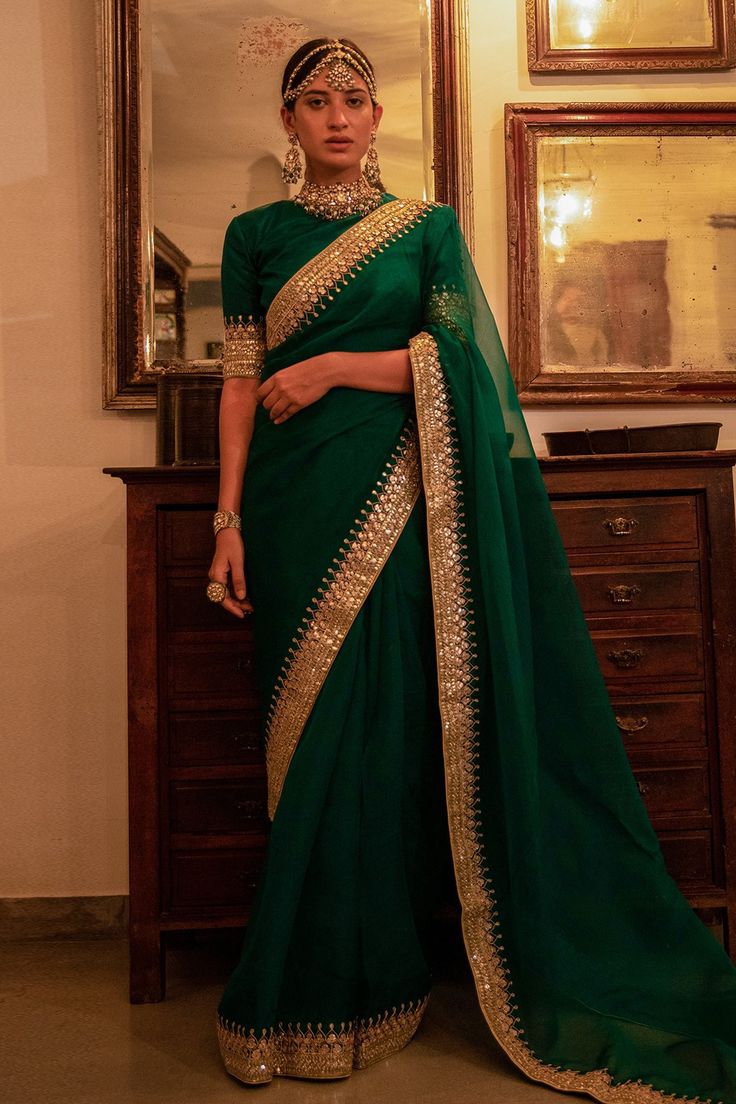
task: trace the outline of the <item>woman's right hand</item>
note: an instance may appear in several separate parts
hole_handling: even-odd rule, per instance
[[[230,582],[230,591],[220,604],[230,613],[242,619],[254,610],[252,604],[246,595],[244,564],[244,544],[240,531],[232,526],[220,530],[215,537],[215,553],[209,571],[209,580],[221,582],[226,585]]]

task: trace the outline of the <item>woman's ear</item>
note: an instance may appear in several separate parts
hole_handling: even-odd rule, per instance
[[[284,105],[281,105],[280,112],[282,122],[287,133],[296,133],[296,130],[294,122],[294,115],[293,111]]]
[[[379,104],[375,104],[373,111],[373,117],[374,129],[377,129],[379,123],[383,113],[383,107]]]

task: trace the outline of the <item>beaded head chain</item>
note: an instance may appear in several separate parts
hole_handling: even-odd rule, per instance
[[[326,70],[326,82],[336,90],[347,90],[353,83],[351,69],[358,73],[366,83],[373,103],[377,102],[375,79],[365,61],[356,50],[337,39],[333,39],[310,51],[295,66],[289,78],[283,97],[284,105],[293,102],[311,84],[318,74]],[[297,83],[298,75],[308,61],[320,53],[326,54],[307,75]]]

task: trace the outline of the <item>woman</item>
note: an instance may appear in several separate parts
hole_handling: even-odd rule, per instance
[[[341,1078],[404,1047],[421,1021],[432,982],[427,931],[447,842],[461,906],[464,939],[482,1010],[496,1039],[522,1072],[547,1086],[617,1103],[706,1099],[736,1104],[736,970],[671,882],[629,768],[497,333],[451,207],[383,192],[372,143],[381,117],[372,67],[348,39],[306,42],[285,66],[282,119],[292,145],[284,172],[294,181],[297,141],[306,155],[306,181],[297,196],[236,216],[227,228],[222,269],[226,340],[221,418],[221,490],[209,595],[238,618],[252,611],[264,712],[271,828],[268,852],[241,955],[218,1006],[217,1030],[226,1069],[247,1084],[278,1076]]]

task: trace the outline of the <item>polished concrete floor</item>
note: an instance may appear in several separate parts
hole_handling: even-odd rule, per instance
[[[161,1003],[131,1006],[127,998],[127,943],[115,940],[0,943],[0,1099],[7,1104],[218,1104],[258,1099],[275,1104],[528,1104],[552,1104],[569,1098],[525,1080],[509,1063],[491,1037],[479,1009],[462,950],[455,947],[443,956],[425,1016],[412,1042],[399,1053],[344,1080],[315,1082],[278,1078],[263,1086],[248,1087],[231,1078],[222,1068],[213,1027],[216,1004],[226,977],[237,956],[236,932],[215,937],[188,934],[168,950],[167,999]]]

